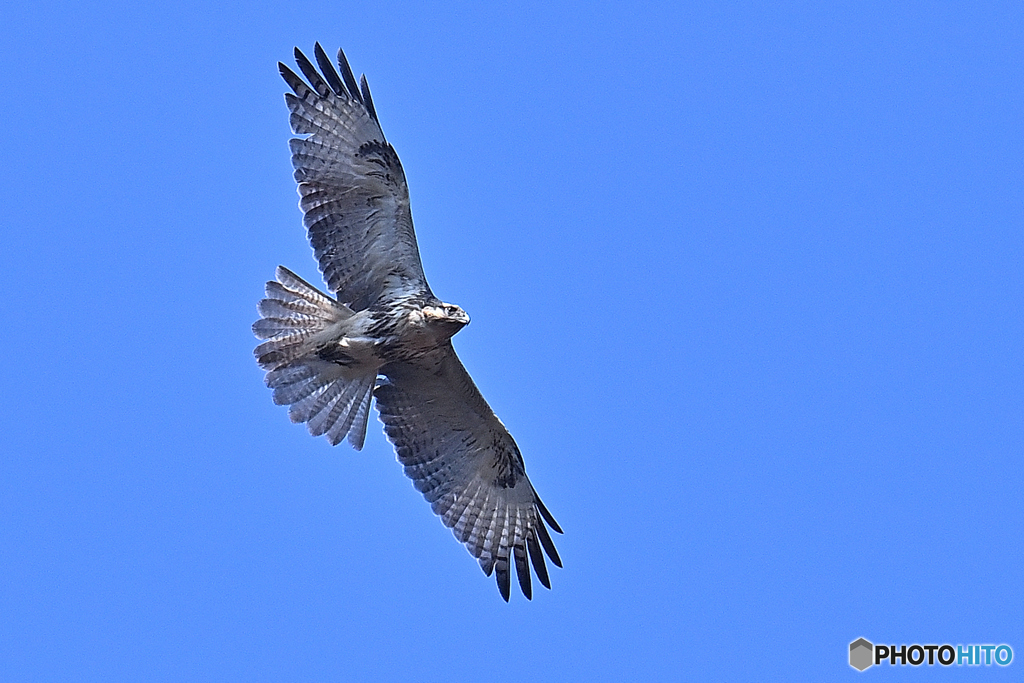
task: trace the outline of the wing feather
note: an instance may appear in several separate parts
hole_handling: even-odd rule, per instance
[[[386,364],[380,371],[386,377],[374,392],[381,418],[407,475],[459,541],[463,543],[487,575],[494,573],[503,598],[509,600],[510,566],[514,564],[520,587],[526,598],[532,597],[531,564],[541,584],[550,589],[550,581],[541,548],[558,567],[562,565],[544,523],[562,532],[540,500],[525,472],[521,455],[512,437],[487,405],[449,343],[414,361]]]
[[[318,41],[314,49],[315,58],[325,79],[328,83],[335,95],[341,96],[347,93],[345,86],[333,65]]]
[[[562,563],[551,538],[547,530],[543,524],[536,524],[535,528],[542,546],[549,557],[556,566],[562,567]],[[552,525],[560,534],[562,532],[554,525]]]
[[[550,582],[544,558],[537,540],[537,534],[536,529],[531,529],[530,533],[527,537],[527,545],[531,562],[540,581],[546,588],[550,589]]]
[[[525,514],[517,508],[515,515],[514,535],[512,546],[512,551],[515,563],[517,575],[521,590],[528,599],[532,599],[532,590],[530,570],[527,561],[527,552],[524,518]]]
[[[379,123],[371,95],[366,77],[363,74],[360,78],[360,88],[363,101],[366,106],[368,111],[375,121]]]
[[[295,52],[296,63],[305,80],[283,64],[278,65],[282,76],[292,92],[285,95],[292,132],[303,137],[292,139],[290,145],[304,223],[325,281],[339,301],[362,311],[383,297],[386,301],[406,293],[429,294],[429,287],[424,276],[413,227],[406,178],[398,157],[381,130],[365,79],[358,85],[342,52],[338,56],[339,75],[318,43],[313,52],[320,71],[298,48]]]
[[[360,94],[353,72],[343,51],[339,48],[337,55],[337,60],[340,68],[350,97],[354,99],[360,99]]]
[[[327,98],[332,94],[326,83],[317,70],[310,62],[306,56],[296,47],[294,50],[294,56],[297,64],[308,82],[313,88],[316,93],[322,98]]]

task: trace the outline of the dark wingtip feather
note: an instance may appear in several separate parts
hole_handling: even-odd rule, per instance
[[[326,81],[336,95],[343,96],[347,96],[347,91],[342,81],[335,68],[327,56],[320,43],[316,42],[314,49],[315,58]]]
[[[539,524],[535,527],[537,531],[539,539],[545,551],[554,564],[559,567],[563,566],[551,538],[543,524]]]
[[[505,602],[509,602],[510,598],[510,578],[507,563],[495,567],[496,579],[499,591]]]
[[[339,48],[337,56],[338,64],[341,70],[341,75],[348,89],[350,97],[357,100],[362,101],[361,95],[351,68],[343,51]]]
[[[330,93],[328,86],[316,69],[300,49],[296,47],[294,51],[295,60],[300,69],[313,89],[322,97],[327,97]]]
[[[291,70],[288,66],[279,61],[279,71],[282,77],[298,98],[304,98],[309,92],[308,86],[302,81],[300,77]]]
[[[530,560],[541,584],[547,589],[551,588],[550,581],[543,554],[538,543],[536,529],[532,529],[530,534],[527,538],[527,545],[529,552]]]
[[[561,528],[539,498],[539,496],[536,500],[537,506],[541,514],[554,531],[560,534],[564,533]]]
[[[372,117],[379,125],[379,121],[372,100],[367,80],[364,73],[360,78],[360,85],[364,104]]]
[[[528,600],[532,600],[532,585],[530,571],[527,559],[527,552],[525,546],[519,546],[512,549],[518,580],[522,591],[524,595]]]

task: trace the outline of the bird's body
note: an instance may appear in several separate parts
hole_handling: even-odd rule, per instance
[[[318,43],[315,52],[320,72],[296,49],[296,60],[308,84],[282,64],[280,72],[295,94],[286,94],[293,132],[306,137],[291,139],[292,159],[309,237],[328,287],[336,296],[325,295],[284,267],[278,267],[276,281],[267,282],[267,297],[258,304],[261,317],[252,330],[263,341],[254,351],[276,403],[288,406],[292,421],[306,423],[312,435],[325,435],[332,445],[346,438],[357,450],[363,446],[372,397],[404,469],[442,520],[478,560],[486,575],[495,572],[502,597],[509,598],[509,568],[513,563],[524,595],[532,597],[528,556],[541,583],[550,588],[543,554],[562,566],[544,524],[562,532],[529,483],[518,447],[480,394],[452,348],[451,339],[470,319],[460,307],[440,301],[431,291],[424,276],[413,229],[405,175],[396,153],[383,136],[364,76],[358,87],[342,51],[338,53],[339,75]]]

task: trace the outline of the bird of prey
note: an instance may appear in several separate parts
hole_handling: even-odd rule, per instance
[[[279,71],[292,92],[284,94],[295,138],[290,140],[291,157],[307,234],[330,295],[323,293],[281,265],[267,285],[252,332],[261,340],[254,353],[276,404],[290,406],[289,417],[335,445],[346,438],[357,451],[364,443],[372,396],[399,461],[433,510],[476,559],[487,576],[494,573],[501,596],[509,601],[511,563],[525,598],[532,599],[530,561],[541,584],[551,588],[543,552],[560,568],[561,562],[544,523],[560,534],[560,527],[540,499],[525,472],[520,449],[480,393],[454,351],[450,338],[470,321],[461,307],[439,301],[426,282],[414,233],[406,178],[398,156],[383,134],[365,76],[357,83],[343,51],[339,50],[336,69],[318,42],[314,52],[319,71],[297,47],[294,56],[305,81],[281,62]]]

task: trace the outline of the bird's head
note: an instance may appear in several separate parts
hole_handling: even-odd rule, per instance
[[[449,338],[470,322],[470,318],[462,308],[456,305],[438,302],[423,307],[422,311],[425,320],[429,325],[441,329]]]

